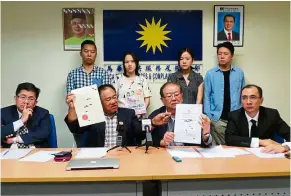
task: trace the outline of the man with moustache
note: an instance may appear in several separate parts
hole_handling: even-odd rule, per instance
[[[263,103],[263,93],[261,87],[251,84],[244,87],[241,92],[241,96],[242,108],[229,113],[229,119],[226,130],[226,144],[228,145],[246,147],[264,147],[261,152],[270,153],[281,153],[285,152],[290,151],[290,127],[281,118],[279,112],[275,109],[264,107],[260,105]],[[275,132],[276,133],[288,142],[283,143],[282,145],[274,141]]]
[[[85,40],[81,45],[81,50],[80,55],[82,58],[82,66],[79,67],[69,73],[67,77],[67,85],[66,83],[67,90],[67,94],[69,94],[72,90],[86,86],[90,86],[91,85],[96,84],[99,86],[103,84],[110,84],[111,82],[110,78],[108,74],[105,69],[102,68],[95,65],[95,61],[97,54],[97,49],[95,44],[94,41],[89,40]]]
[[[37,100],[39,96],[40,90],[39,88],[35,87],[35,85],[31,83],[22,83],[17,86],[15,97],[15,105],[8,106],[1,109],[1,143],[2,147],[7,148],[33,148],[37,147],[44,148],[49,148],[48,139],[52,129],[51,127],[49,111],[43,108],[36,106],[38,102]]]
[[[160,108],[151,113],[149,117],[152,123],[152,128],[151,132],[154,146],[163,146],[161,147],[170,146],[195,145],[191,144],[180,143],[174,142],[174,132],[175,120],[176,104],[182,104],[183,100],[182,88],[179,84],[172,82],[166,82],[160,89],[160,93],[161,99],[164,105]],[[207,116],[203,115],[201,117],[201,124],[202,128],[201,135],[201,146],[207,146],[212,143],[212,138],[210,134],[210,120]]]
[[[106,85],[101,85],[98,89],[105,117],[105,122],[103,122],[83,127],[80,127],[78,121],[75,109],[73,104],[74,94],[68,94],[66,101],[69,106],[68,114],[65,118],[65,121],[69,129],[72,133],[83,134],[83,143],[79,147],[112,147],[116,145],[116,139],[118,134],[117,130],[117,124],[122,121],[124,126],[126,133],[125,137],[123,137],[127,146],[133,146],[140,143],[145,136],[141,129],[141,125],[137,118],[133,109],[123,108],[118,108],[118,101],[116,91],[114,87],[109,84],[104,84]]]
[[[213,144],[220,145],[225,145],[225,131],[228,119],[228,112],[241,108],[240,95],[240,91],[245,85],[244,73],[240,68],[232,65],[232,61],[234,54],[234,46],[229,42],[225,42],[217,45],[217,51],[218,65],[211,69],[207,71],[204,80],[204,91],[203,106],[204,112],[211,120],[211,133],[213,137]]]

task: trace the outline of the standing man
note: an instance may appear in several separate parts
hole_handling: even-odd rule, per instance
[[[276,109],[268,108],[261,106],[263,102],[263,94],[262,90],[259,86],[250,84],[246,86],[242,89],[241,96],[242,108],[238,110],[233,111],[229,113],[229,119],[226,131],[226,145],[249,147],[257,147],[261,146],[264,147],[263,152],[272,153],[281,153],[286,152],[290,150],[290,128],[281,118],[279,113]],[[287,142],[282,145],[274,141],[275,132],[276,133],[287,141]]]
[[[240,96],[240,91],[245,85],[244,72],[239,68],[231,65],[234,53],[234,48],[231,42],[225,42],[217,45],[217,49],[218,65],[215,67],[207,71],[204,81],[204,105],[203,103],[204,112],[211,120],[212,129],[211,130],[214,144],[218,145],[222,144],[223,146],[225,143],[225,131],[228,119],[228,112],[239,109],[241,107]]]
[[[109,84],[111,83],[110,78],[108,74],[105,69],[102,68],[94,65],[97,54],[97,50],[96,46],[94,42],[90,40],[85,40],[87,41],[82,42],[80,55],[82,58],[82,66],[79,67],[69,73],[67,77],[67,94],[71,92],[72,90],[86,86],[90,86],[91,85],[96,84],[99,86],[103,84]]]
[[[80,46],[80,45],[83,41],[88,40],[94,41],[94,37],[90,36],[86,34],[87,21],[86,16],[84,13],[72,13],[72,18],[70,22],[70,24],[72,31],[73,36],[65,40],[65,45],[67,45]]]
[[[235,17],[233,15],[229,14],[228,14],[224,16],[224,29],[222,31],[218,32],[217,36],[217,40],[220,41],[232,41],[232,40],[236,41],[240,39],[239,33],[236,32],[232,30],[235,23]]]
[[[17,86],[15,97],[15,104],[1,109],[1,143],[2,147],[7,148],[31,148],[40,147],[45,148],[49,147],[48,143],[48,139],[51,132],[51,127],[49,111],[36,105],[38,102],[37,100],[40,92],[39,88],[35,87],[35,85],[31,83],[22,83]]]

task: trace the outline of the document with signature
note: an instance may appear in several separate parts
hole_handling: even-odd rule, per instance
[[[202,104],[177,104],[176,107],[175,123],[174,132],[175,136],[174,137],[174,141],[177,142],[186,143],[197,144],[201,144],[201,132],[200,117],[202,113]]]
[[[106,121],[105,120],[105,118],[98,91],[97,85],[95,84],[96,85],[87,86],[82,88],[76,89],[71,92],[75,95],[74,104],[80,127],[86,126],[102,122]]]

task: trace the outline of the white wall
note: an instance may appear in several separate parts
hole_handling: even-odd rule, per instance
[[[148,10],[169,9],[184,9],[203,10],[203,59],[204,73],[216,64],[216,50],[213,46],[213,5],[229,5],[230,2],[105,2],[2,2],[1,10],[2,16],[1,26],[2,30],[1,71],[1,107],[13,104],[13,98],[17,84],[28,80],[42,89],[39,100],[39,105],[48,109],[55,116],[60,147],[72,147],[73,139],[63,120],[67,111],[67,107],[65,103],[65,92],[66,77],[69,71],[80,65],[81,61],[78,52],[68,51],[63,51],[62,12],[62,8],[78,7],[95,8],[95,24],[96,42],[98,49],[97,64],[103,65],[103,34],[102,13],[103,9],[144,9]],[[290,124],[290,102],[290,84],[289,77],[290,69],[289,65],[290,61],[290,7],[289,2],[235,2],[231,4],[245,5],[245,22],[244,47],[236,48],[234,65],[238,65],[244,70],[247,83],[254,83],[263,87],[265,100],[264,105],[279,109],[282,118]],[[161,105],[158,94],[160,84],[151,84],[154,93],[149,113]]]

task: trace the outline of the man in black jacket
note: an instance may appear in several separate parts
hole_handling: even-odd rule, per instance
[[[229,113],[229,119],[226,130],[226,134],[225,136],[227,145],[249,147],[260,147],[258,146],[266,147],[261,151],[271,153],[276,153],[289,151],[290,142],[290,128],[281,118],[278,111],[275,109],[267,108],[260,105],[263,103],[262,89],[256,85],[246,85],[241,92],[241,96],[242,108],[238,110],[233,111]],[[282,145],[274,141],[275,132],[276,133],[288,141]]]
[[[160,108],[151,113],[149,117],[152,122],[152,131],[153,145],[156,146],[180,145],[188,145],[188,144],[184,144],[180,143],[178,144],[174,142],[174,131],[175,119],[176,105],[183,102],[182,98],[183,96],[181,88],[179,84],[171,82],[167,82],[161,87],[160,92],[161,99],[164,105]],[[206,116],[202,114],[201,122],[202,128],[201,135],[202,139],[201,140],[202,146],[207,146],[211,144],[212,140],[210,133],[210,119]],[[190,145],[194,144],[189,144]]]
[[[145,136],[141,129],[141,125],[136,116],[134,110],[125,108],[119,108],[118,105],[117,97],[115,88],[109,84],[104,84],[106,85],[101,85],[98,89],[104,113],[106,121],[99,123],[83,127],[80,127],[78,121],[76,113],[73,102],[74,96],[73,94],[68,94],[66,101],[69,106],[69,110],[68,114],[65,119],[66,124],[71,132],[77,134],[83,134],[83,141],[80,147],[111,147],[116,145],[117,131],[117,123],[122,121],[124,126],[124,131],[126,131],[126,135],[123,139],[127,146],[133,146],[140,143]]]

